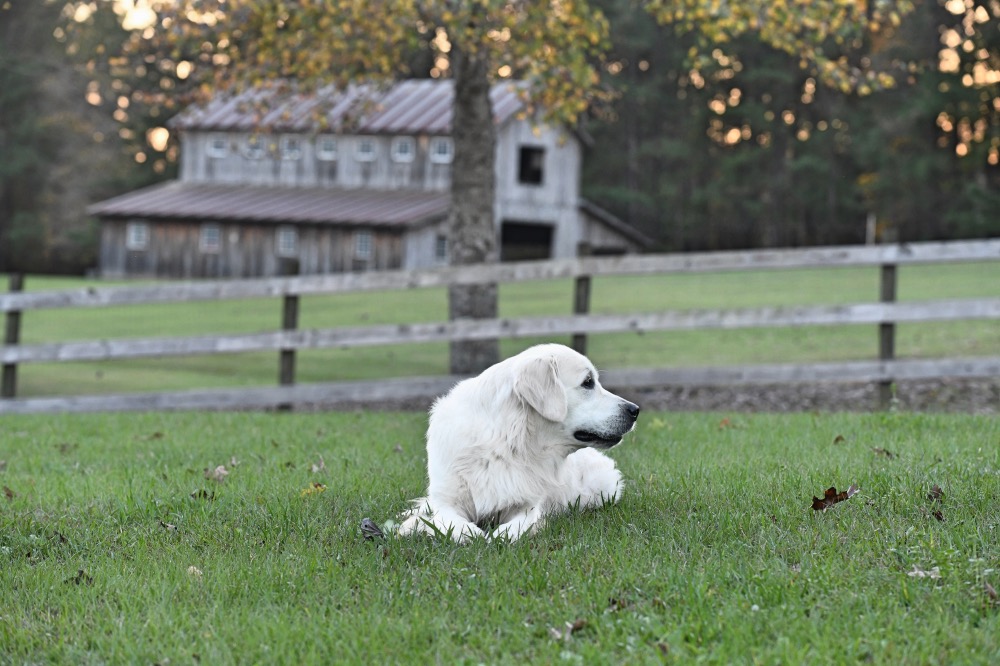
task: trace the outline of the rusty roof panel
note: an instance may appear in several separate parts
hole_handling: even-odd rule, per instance
[[[190,107],[173,118],[168,125],[177,129],[232,131],[250,131],[256,129],[297,132],[321,131],[326,128],[370,134],[446,134],[450,132],[454,91],[453,80],[416,79],[399,82],[385,90],[371,85],[351,85],[342,91],[328,86],[312,94],[295,93],[286,86],[252,90],[230,96],[220,96],[204,105]],[[496,124],[503,125],[524,107],[517,89],[523,85],[516,82],[504,82],[493,85],[490,95]]]
[[[449,194],[409,191],[383,191],[195,184],[170,181],[103,201],[88,208],[88,213],[102,217],[162,219],[187,219],[276,223],[297,223],[408,227],[443,218],[447,212],[450,199]]]

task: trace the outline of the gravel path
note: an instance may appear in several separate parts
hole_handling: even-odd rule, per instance
[[[854,411],[863,412],[876,411],[879,407],[878,387],[873,384],[816,383],[812,384],[685,388],[673,387],[656,390],[642,389],[625,393],[645,409],[677,411],[799,412],[809,411],[832,412]],[[979,414],[1000,414],[1000,378],[989,379],[935,380],[902,382],[897,385],[893,408],[903,411],[926,412],[945,412]]]
[[[712,411],[745,412],[870,412],[879,410],[879,392],[876,384],[815,383],[811,384],[702,387],[667,387],[660,389],[619,390],[620,394],[634,401],[647,411]],[[1000,414],[1000,378],[987,379],[935,380],[904,382],[898,384],[893,408],[902,411],[983,414]],[[333,405],[308,405],[297,408],[307,411],[313,409],[426,411],[434,399],[429,397],[376,403],[356,402]]]

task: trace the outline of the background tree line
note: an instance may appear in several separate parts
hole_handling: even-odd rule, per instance
[[[713,3],[695,1],[638,3],[633,0],[594,0],[589,4],[606,15],[610,32],[601,68],[603,86],[615,94],[612,102],[595,109],[585,126],[594,140],[585,161],[583,194],[645,231],[665,250],[714,249],[864,242],[869,214],[877,219],[879,236],[912,240],[994,236],[1000,227],[1000,3],[957,0],[912,3],[912,11],[886,21],[882,30],[822,33],[812,42],[790,29],[788,42],[761,37],[764,30],[735,29],[704,9]],[[129,34],[111,2],[0,0],[0,270],[79,272],[96,265],[97,233],[84,211],[86,203],[175,175],[178,146],[155,132],[201,85],[168,58],[128,50]],[[418,49],[407,55],[413,73],[426,76],[435,58]],[[893,76],[895,86],[883,89],[881,78],[864,79],[865,69]],[[697,19],[699,28],[676,16],[678,6]],[[808,15],[791,18],[807,26]],[[801,55],[820,52],[824,60]],[[754,2],[729,4],[753,8]]]

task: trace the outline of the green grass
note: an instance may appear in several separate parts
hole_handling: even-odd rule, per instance
[[[593,280],[592,311],[599,314],[654,311],[668,309],[755,307],[769,305],[834,304],[877,301],[877,269],[815,269],[643,277],[607,277]],[[599,335],[590,337],[589,355],[602,368],[854,360],[876,358],[878,339],[874,325]],[[28,312],[23,317],[22,342],[33,343],[125,337],[200,335],[276,330],[280,325],[280,300],[254,299],[238,301]],[[19,396],[122,392],[274,384],[277,377],[277,354],[246,354],[91,363],[25,364],[19,369]],[[448,317],[444,290],[423,289],[405,292],[382,292],[306,297],[301,302],[300,327],[305,328],[443,321]],[[337,350],[304,351],[299,355],[298,377],[301,382],[371,379],[382,377],[447,374],[447,344],[424,344]],[[1000,353],[1000,328],[994,320],[902,325],[898,327],[897,354],[901,358],[992,355]],[[912,300],[997,296],[1000,291],[1000,262],[907,267],[899,270],[899,299]],[[561,281],[501,285],[500,315],[506,317],[570,314],[573,283]],[[78,288],[96,282],[28,276],[28,289]],[[540,339],[504,340],[501,353],[510,356]]]
[[[985,664],[1000,662],[1000,606],[990,601],[984,582],[1000,589],[1000,421],[990,417],[909,414],[809,415],[642,414],[638,430],[613,452],[629,483],[617,506],[554,518],[537,534],[510,545],[478,543],[463,547],[426,538],[365,542],[357,528],[362,518],[389,519],[424,489],[423,414],[176,414],[7,417],[0,423],[0,481],[13,495],[0,501],[0,663],[289,663],[602,663]],[[862,487],[860,494],[822,514],[809,508],[812,495],[853,483]],[[221,465],[231,472],[222,484],[204,479],[203,469]],[[940,505],[926,496],[936,483],[945,493]],[[567,638],[553,639],[568,623],[579,628]],[[326,492],[302,494],[315,483],[325,484]],[[936,571],[939,579],[909,574]]]

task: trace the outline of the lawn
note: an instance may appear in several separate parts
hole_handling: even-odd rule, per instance
[[[591,310],[597,314],[703,308],[730,308],[775,305],[834,304],[877,301],[879,272],[873,268],[858,268],[594,278]],[[599,335],[590,337],[589,354],[599,367],[610,368],[855,360],[877,358],[878,338],[874,325]],[[102,338],[201,335],[276,330],[280,325],[280,300],[251,300],[27,312],[23,318],[22,340],[25,344]],[[101,393],[276,384],[277,354],[257,353],[93,363],[25,364],[19,369],[19,395],[24,397],[80,393]],[[439,321],[448,319],[445,292],[439,288],[399,292],[375,292],[302,298],[300,328],[314,328]],[[430,344],[300,352],[297,378],[303,382],[367,379],[386,377],[447,374],[447,344]],[[896,350],[900,358],[1000,355],[1000,325],[990,320],[906,325],[898,326]],[[1000,262],[902,267],[899,272],[899,300],[916,300],[996,296],[1000,293]],[[570,314],[573,283],[560,280],[500,286],[500,315],[506,317]],[[83,287],[101,282],[29,276],[25,285],[32,290]],[[504,340],[501,353],[510,356],[539,339]]]
[[[1000,606],[989,590],[1000,588],[1000,421],[990,416],[893,414],[763,415],[643,413],[637,431],[613,452],[629,483],[622,503],[610,508],[554,518],[537,534],[513,544],[479,542],[463,547],[427,538],[364,541],[358,526],[363,517],[387,521],[424,488],[423,415],[410,413],[260,414],[198,413],[111,415],[7,416],[0,425],[0,573],[0,663],[289,663],[707,663],[875,664],[1000,663]],[[822,513],[811,508],[812,496],[852,484],[860,493]],[[220,483],[204,475],[222,465],[228,473]]]

